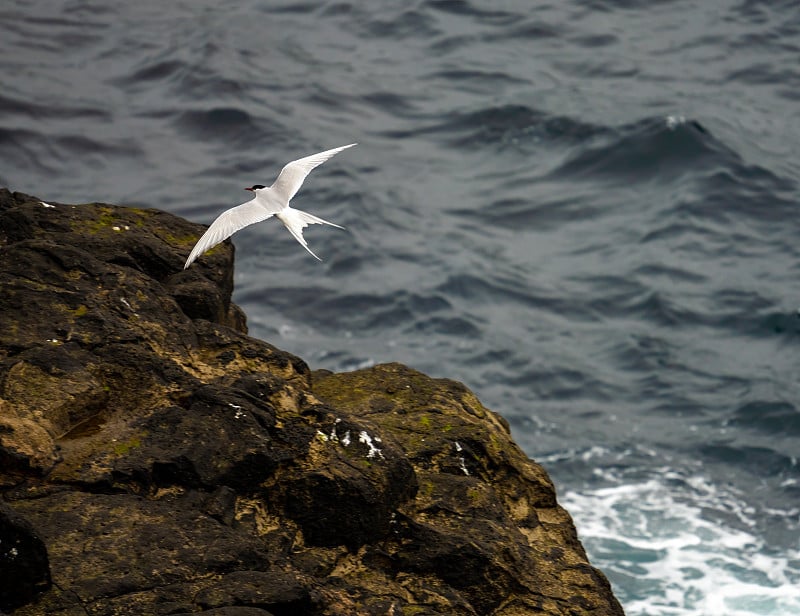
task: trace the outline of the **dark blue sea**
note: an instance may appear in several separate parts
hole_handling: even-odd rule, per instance
[[[250,197],[242,187],[270,183],[286,161],[355,141],[360,143],[316,169],[291,204],[346,227],[309,226],[305,237],[323,262],[311,258],[275,219],[236,233],[235,299],[248,314],[251,334],[301,356],[313,367],[342,371],[394,360],[466,383],[486,405],[508,418],[518,443],[551,473],[594,564],[605,571],[629,616],[800,615],[800,4],[795,0],[651,0],[322,2],[192,0],[139,2],[4,0],[0,7],[0,184],[62,204],[98,201],[161,208],[202,223]]]

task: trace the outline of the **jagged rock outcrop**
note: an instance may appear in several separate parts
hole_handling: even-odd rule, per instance
[[[233,249],[225,242],[184,272],[182,262],[203,228],[163,212],[98,204],[54,205],[0,189],[0,610],[21,615],[204,614],[208,615],[461,614],[623,614],[604,576],[589,564],[568,514],[556,502],[553,486],[542,468],[527,458],[513,442],[505,422],[458,382],[431,378],[396,363],[345,374],[312,373],[301,359],[246,335],[245,317],[231,301]]]

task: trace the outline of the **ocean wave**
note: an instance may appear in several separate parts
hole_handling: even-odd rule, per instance
[[[435,21],[432,16],[423,11],[413,8],[404,8],[399,11],[389,15],[382,14],[379,16],[374,14],[362,15],[360,19],[355,20],[361,25],[361,32],[370,37],[380,39],[388,38],[401,40],[408,39],[416,39],[422,35],[432,37],[437,36],[439,32],[435,25]]]
[[[471,111],[463,111],[450,114],[444,121],[407,130],[389,131],[386,134],[395,138],[406,138],[420,136],[430,136],[441,137],[449,147],[460,148],[470,147],[481,148],[495,148],[496,146],[523,141],[542,144],[557,142],[568,145],[583,142],[605,132],[605,129],[594,126],[563,116],[552,116],[524,105],[503,105]]]
[[[710,443],[700,448],[700,452],[709,463],[721,463],[731,467],[736,467],[743,471],[756,476],[767,477],[783,476],[787,474],[796,474],[800,469],[797,458],[777,451],[769,447],[748,446],[743,444]]]
[[[268,305],[279,312],[311,326],[338,331],[360,331],[366,333],[376,331],[438,335],[448,337],[480,337],[481,328],[468,316],[455,314],[450,302],[439,292],[428,293],[399,291],[383,295],[375,293],[343,293],[341,289],[324,287],[294,288],[277,288],[244,290],[239,293],[239,302],[245,304],[255,303]]]
[[[36,121],[48,119],[60,120],[91,121],[109,122],[113,116],[110,110],[88,104],[75,103],[69,104],[62,101],[46,104],[40,101],[31,100],[14,95],[12,91],[7,90],[0,94],[0,113],[26,118]]]
[[[595,313],[585,303],[577,303],[551,293],[533,288],[527,285],[520,285],[516,279],[497,276],[491,279],[470,274],[453,274],[436,287],[436,291],[447,297],[458,297],[477,305],[518,304],[533,310],[546,310],[553,313],[589,321],[595,320]]]
[[[138,141],[132,139],[112,140],[102,140],[83,134],[71,132],[53,135],[49,135],[33,130],[0,127],[0,154],[7,157],[13,156],[17,166],[26,165],[33,173],[55,175],[67,175],[72,169],[101,169],[116,162],[120,163],[141,157],[143,151]]]
[[[568,490],[559,500],[573,514],[590,557],[604,569],[630,616],[704,616],[711,614],[789,616],[800,612],[800,552],[790,548],[780,553],[772,553],[761,537],[746,523],[731,526],[726,515],[709,517],[709,512],[730,513],[746,522],[759,512],[748,510],[740,499],[698,476],[681,488],[667,477],[589,490]],[[697,491],[702,492],[704,505],[695,504]],[[783,511],[784,515],[796,515],[796,511]]]
[[[234,107],[214,107],[209,109],[183,111],[175,117],[174,123],[179,132],[185,136],[204,141],[215,139],[232,144],[246,142],[253,139],[266,139],[271,133],[269,123],[261,119],[257,120],[249,113],[243,109]]]
[[[748,402],[738,407],[726,422],[726,426],[739,426],[771,434],[800,436],[800,411],[791,402],[783,401],[756,400]]]
[[[565,223],[579,219],[586,220],[597,216],[597,205],[586,199],[565,196],[553,198],[532,199],[520,197],[505,196],[494,201],[488,202],[485,207],[478,210],[457,208],[450,211],[465,219],[470,219],[485,225],[497,226],[518,231],[520,230],[533,229],[541,231],[558,228]]]
[[[587,144],[551,173],[556,178],[605,180],[639,184],[646,181],[664,183],[673,182],[683,175],[694,175],[701,169],[715,169],[726,166],[737,157],[730,149],[713,137],[703,125],[696,121],[672,121],[668,118],[659,117],[647,119],[625,126],[604,132],[598,143]]]

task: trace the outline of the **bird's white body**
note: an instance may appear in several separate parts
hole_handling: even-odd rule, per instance
[[[255,196],[252,200],[223,212],[211,225],[193,248],[184,266],[184,270],[202,254],[244,227],[266,220],[274,215],[282,222],[293,236],[311,255],[320,260],[309,248],[303,236],[303,229],[310,224],[325,224],[339,228],[344,228],[303,211],[291,208],[289,203],[300,188],[307,175],[315,168],[339,152],[356,145],[355,143],[325,151],[287,163],[270,188],[259,185],[246,189],[254,191]]]

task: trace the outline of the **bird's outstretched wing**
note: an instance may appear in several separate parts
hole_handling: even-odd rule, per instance
[[[267,219],[274,215],[278,210],[273,210],[254,199],[250,201],[223,212],[210,226],[196,244],[189,255],[183,269],[188,268],[190,264],[205,252],[226,239],[239,230],[250,225]]]
[[[283,168],[278,177],[270,188],[274,191],[279,198],[284,199],[286,204],[290,201],[300,188],[307,175],[315,168],[339,152],[354,146],[358,144],[353,143],[348,145],[332,149],[315,154],[287,163]]]

